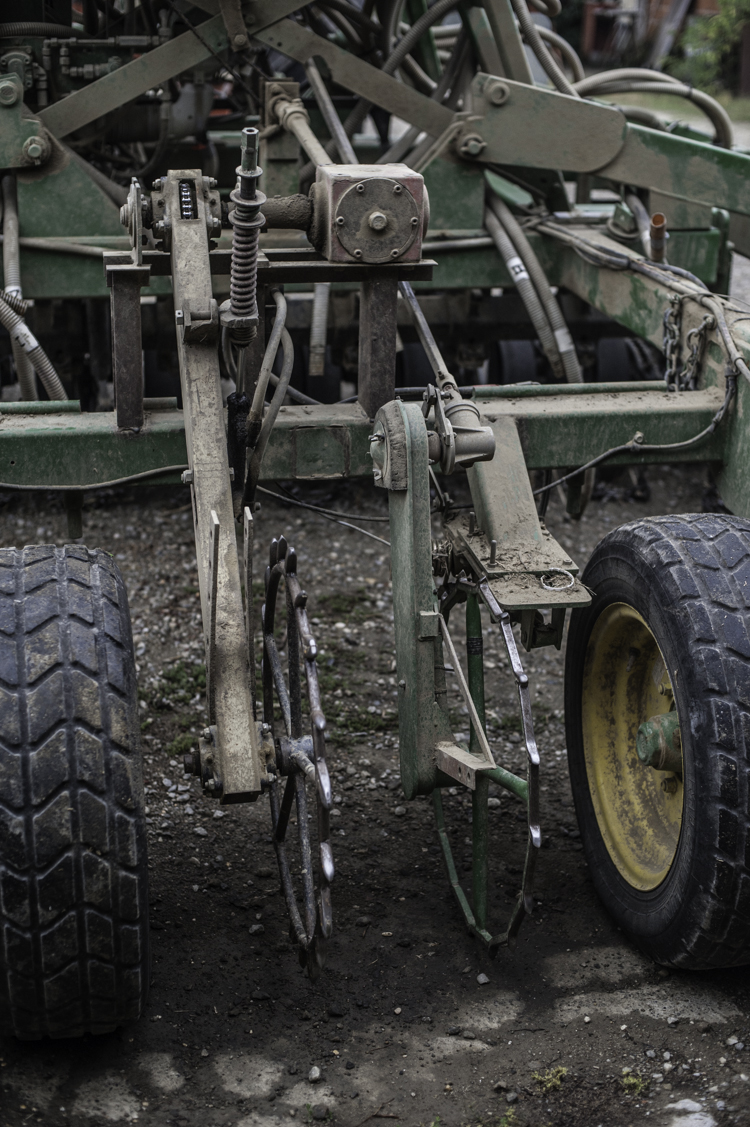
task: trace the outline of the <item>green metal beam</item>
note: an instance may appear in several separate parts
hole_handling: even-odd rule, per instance
[[[619,183],[631,184],[643,188],[654,188],[712,207],[721,207],[737,213],[750,214],[750,157],[742,153],[639,126],[629,124],[624,145],[614,160],[599,168],[598,174]],[[573,170],[573,166],[562,165]]]
[[[497,398],[481,400],[481,411],[491,422],[505,416],[516,420],[528,469],[574,466],[632,438],[637,429],[643,432],[647,442],[673,442],[690,438],[708,424],[723,398],[719,387],[676,395],[660,391],[613,391],[606,385],[592,385],[585,393],[549,395],[544,387],[539,396],[529,396],[525,387],[517,398],[508,398],[506,387]],[[187,464],[182,411],[149,412],[140,436],[118,433],[113,412],[33,415],[0,413],[0,488],[16,485],[46,489],[65,486],[82,487],[168,466]],[[355,404],[314,407],[282,407],[263,462],[262,481],[281,479],[318,480],[372,477],[368,438],[373,426]],[[722,427],[705,445],[660,458],[650,455],[648,461],[722,461],[724,440],[735,424],[731,419],[727,433]],[[738,512],[750,512],[750,489],[732,507]],[[619,458],[616,464],[637,464],[644,459],[630,455]],[[736,442],[742,441],[739,421]]]

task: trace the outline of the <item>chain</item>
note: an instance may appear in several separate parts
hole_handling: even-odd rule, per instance
[[[670,390],[676,390],[677,384],[677,376],[680,360],[680,334],[682,309],[681,298],[674,294],[670,299],[670,305],[664,313],[663,322],[663,349],[666,363],[665,374],[664,378]]]
[[[686,342],[690,350],[684,369],[678,378],[680,390],[692,390],[696,388],[699,371],[706,345],[708,332],[716,327],[716,322],[714,316],[707,313],[699,326],[689,331],[686,338]]]
[[[682,298],[674,294],[670,299],[670,305],[664,314],[663,323],[663,347],[666,365],[664,378],[670,391],[695,390],[707,341],[708,332],[716,327],[715,318],[710,314],[705,315],[700,325],[688,332],[686,338],[688,356],[683,367],[681,363],[681,340]]]

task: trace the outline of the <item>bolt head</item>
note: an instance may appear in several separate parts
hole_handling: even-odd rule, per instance
[[[0,83],[0,105],[7,106],[12,106],[17,102],[19,94],[16,84],[13,81],[7,80]]]
[[[356,192],[362,194],[365,190],[365,186],[364,182],[361,182],[356,185]]]
[[[338,216],[336,219],[336,224],[339,226],[343,226],[345,221],[343,216]]]
[[[237,33],[233,38],[233,46],[236,48],[240,48],[244,47],[247,43],[247,36],[241,33]]]
[[[353,253],[354,257],[358,259],[362,257],[362,250],[358,248],[353,251]]]
[[[373,211],[368,218],[368,223],[371,229],[375,231],[380,231],[384,230],[388,223],[386,215],[379,211]]]
[[[42,145],[37,141],[32,139],[32,142],[28,144],[26,152],[29,158],[33,160],[38,160],[42,154]]]
[[[393,193],[396,194],[400,194],[402,191],[402,186],[399,184],[395,184],[393,188]]]
[[[210,727],[205,727],[202,734],[204,740],[210,742],[212,737],[211,735],[211,731]]]
[[[510,94],[510,89],[506,84],[499,81],[496,81],[489,84],[485,89],[486,96],[491,103],[496,106],[502,105],[508,98]]]
[[[390,253],[390,257],[395,259],[399,257],[400,253],[401,252],[397,249],[393,249]]]

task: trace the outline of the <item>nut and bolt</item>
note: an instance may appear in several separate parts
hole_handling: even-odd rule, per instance
[[[469,134],[462,142],[460,146],[460,153],[464,156],[474,158],[480,155],[483,150],[486,146],[486,142],[477,134]]]
[[[19,95],[19,89],[17,84],[13,80],[7,79],[0,82],[0,104],[7,107],[13,105],[18,101]]]
[[[202,733],[202,738],[207,742],[212,742],[212,733],[210,727],[205,727]]]
[[[45,140],[38,136],[31,136],[23,145],[23,153],[26,158],[34,162],[38,162],[43,158],[47,146]]]
[[[662,779],[661,787],[664,792],[671,795],[676,793],[678,789],[678,781],[675,775]]]
[[[486,97],[494,106],[500,106],[506,102],[510,95],[510,88],[504,83],[499,81],[495,81],[487,84],[484,91]]]
[[[184,485],[192,485],[194,480],[194,475],[192,470],[189,469],[184,471],[181,475],[181,480]]]

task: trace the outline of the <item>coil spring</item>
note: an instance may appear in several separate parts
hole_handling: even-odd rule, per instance
[[[238,193],[232,193],[230,198],[234,199],[235,208],[229,219],[233,227],[233,242],[230,287],[230,310],[236,316],[246,317],[257,314],[257,266],[260,229],[265,221],[259,210],[265,200],[264,194],[256,190],[256,199],[251,203],[241,200]],[[257,327],[232,327],[232,341],[239,347],[245,347],[256,335]]]

